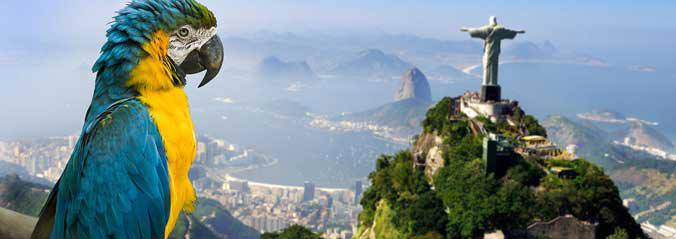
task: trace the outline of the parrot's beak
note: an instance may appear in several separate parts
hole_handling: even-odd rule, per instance
[[[191,52],[179,67],[187,74],[194,74],[206,70],[207,72],[197,88],[204,86],[214,78],[216,77],[222,65],[224,57],[224,52],[222,43],[218,35],[215,35],[198,49]]]

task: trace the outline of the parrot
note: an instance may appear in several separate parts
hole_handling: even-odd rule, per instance
[[[188,173],[196,153],[196,140],[185,88],[187,75],[205,72],[198,89],[213,80],[221,69],[224,57],[223,44],[217,33],[217,23],[213,12],[196,0],[130,0],[113,18],[106,33],[106,40],[91,70],[95,73],[95,83],[91,102],[87,110],[80,136],[60,177],[51,190],[30,238],[120,238],[167,238],[171,233],[181,211],[189,213],[194,209],[197,198]]]

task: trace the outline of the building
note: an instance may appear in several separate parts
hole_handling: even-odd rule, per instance
[[[477,92],[466,92],[460,99],[460,111],[466,115],[471,119],[477,117],[482,116],[487,118],[494,122],[503,121],[507,119],[507,116],[512,115],[514,108],[518,106],[518,102],[510,100],[486,101],[482,100],[480,96]]]
[[[482,158],[486,167],[485,170],[487,174],[492,173],[498,176],[504,175],[506,173],[507,167],[512,159],[513,155],[513,148],[507,140],[501,135],[489,134],[489,136],[484,138],[483,145],[483,153]]]
[[[198,141],[196,145],[196,156],[195,161],[200,163],[204,163],[206,159],[206,144],[200,141]]]
[[[303,198],[302,202],[310,201],[314,199],[315,189],[315,185],[312,183],[308,181],[307,180],[304,184]]]
[[[352,239],[353,237],[353,233],[349,231],[342,231],[341,234],[341,239]]]
[[[358,179],[355,183],[355,189],[354,200],[354,204],[357,205],[360,203],[361,196],[363,188],[362,182],[359,180]]]
[[[578,146],[574,144],[571,144],[566,147],[567,154],[568,153],[572,158],[578,158],[577,154]]]
[[[483,238],[486,239],[505,239],[505,237],[504,233],[500,230],[497,231],[489,233],[485,233]]]
[[[577,146],[569,146],[566,150],[562,150],[555,145],[546,138],[542,136],[536,135],[530,135],[519,138],[524,147],[519,147],[516,151],[521,154],[528,156],[532,156],[549,159],[561,159],[572,160],[576,158],[575,151]]]
[[[228,189],[230,190],[242,192],[249,192],[249,188],[248,181],[244,180],[231,180],[229,181],[228,182]]]
[[[327,195],[326,200],[326,206],[328,209],[332,209],[333,207],[334,201],[333,197],[332,197],[329,195]]]
[[[639,209],[639,207],[637,203],[634,198],[630,198],[626,199],[623,199],[623,204],[631,213],[631,211],[635,211]]]
[[[641,223],[641,227],[644,232],[649,236],[652,238],[659,239],[663,239],[676,238],[676,229],[673,228],[665,225],[658,226],[654,225],[649,222],[643,222],[645,223]]]
[[[574,169],[566,167],[551,167],[550,169],[549,167],[549,172],[553,174],[554,174],[558,175],[556,176],[562,179],[573,179],[577,177],[578,175],[577,171],[574,170]]]

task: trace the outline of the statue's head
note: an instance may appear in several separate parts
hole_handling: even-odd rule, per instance
[[[492,26],[496,26],[497,24],[497,18],[494,16],[490,16],[489,19],[489,25]]]

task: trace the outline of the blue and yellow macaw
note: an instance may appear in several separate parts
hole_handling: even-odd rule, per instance
[[[193,210],[196,197],[194,189],[187,175],[196,151],[196,143],[186,94],[183,89],[186,75],[207,70],[200,87],[212,80],[219,71],[223,61],[223,46],[216,32],[216,19],[211,11],[194,0],[134,0],[119,12],[107,32],[107,42],[103,45],[100,56],[92,68],[97,73],[92,102],[87,112],[81,136],[62,175],[52,190],[31,238],[166,238],[171,233],[180,212]]]

